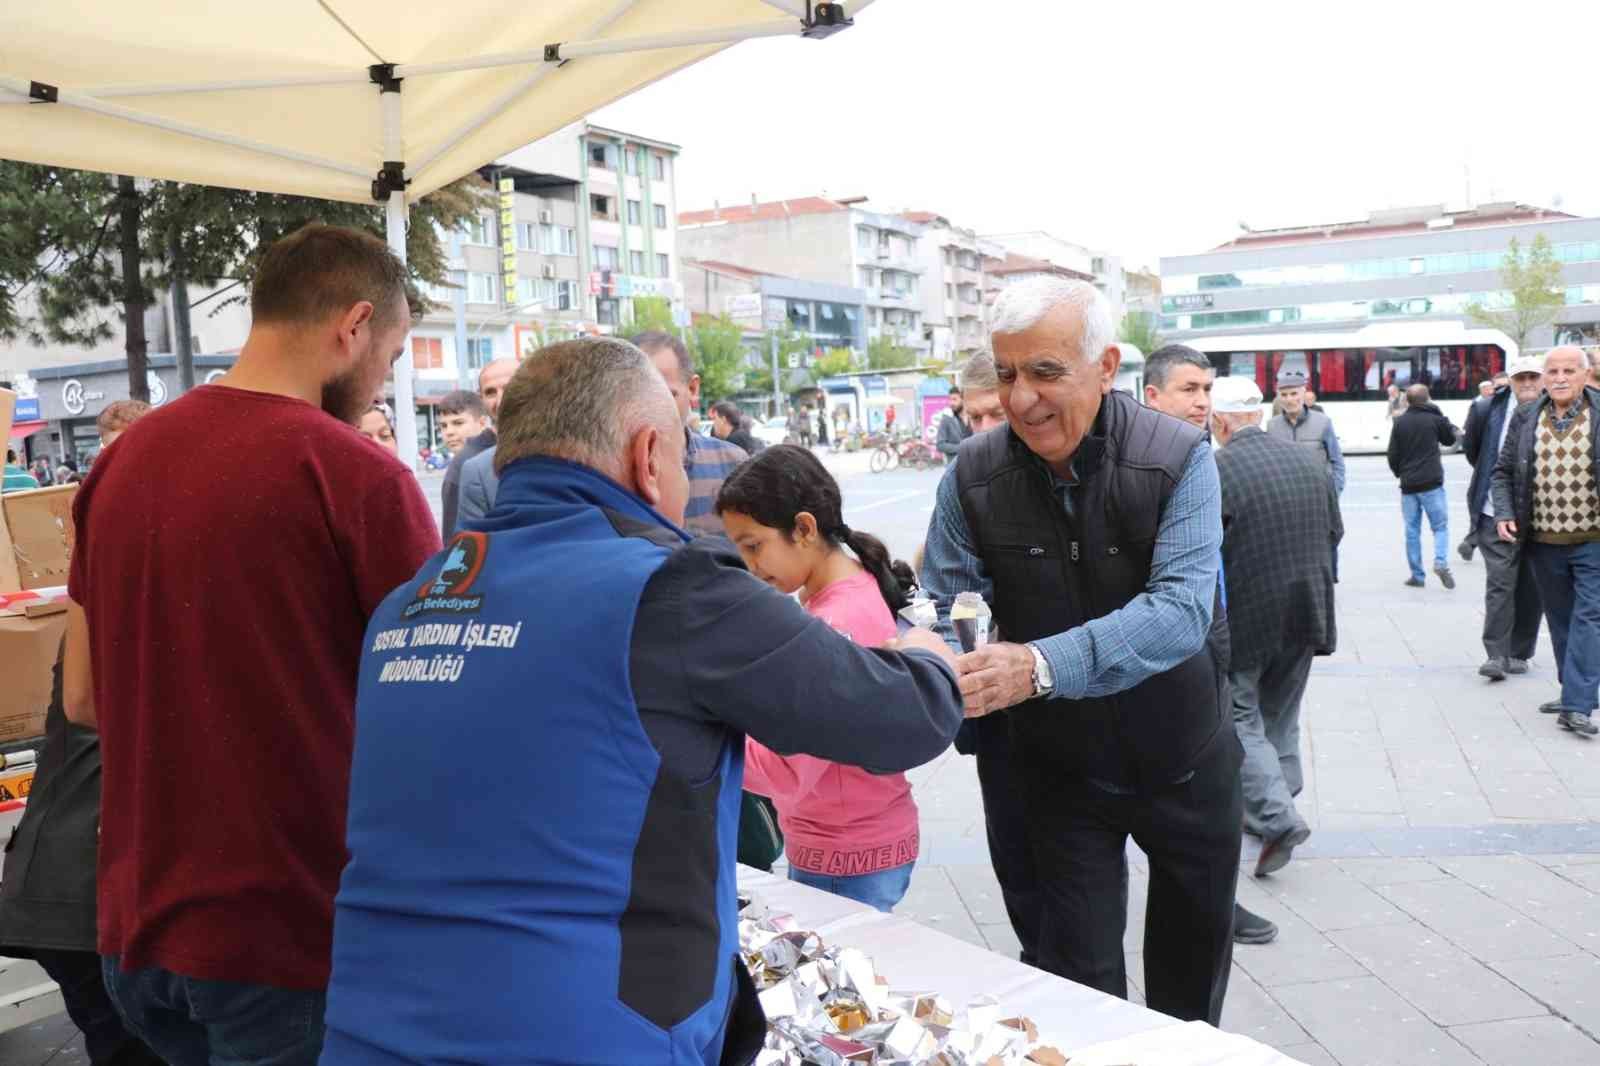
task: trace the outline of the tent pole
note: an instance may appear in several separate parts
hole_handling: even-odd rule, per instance
[[[159,83],[135,85],[117,85],[97,86],[76,90],[77,95],[98,99],[180,94],[259,90],[263,89],[324,86],[342,84],[367,83],[370,79],[364,70],[345,74],[322,74],[283,78],[191,83]],[[27,98],[0,100],[0,103],[32,103]]]
[[[370,173],[361,167],[263,143],[249,139],[172,120],[107,103],[74,91],[43,85],[51,97],[50,104],[73,108],[166,131],[234,147],[361,178],[370,178]],[[26,97],[30,94],[30,83],[23,80],[0,75],[0,89]]]
[[[557,64],[581,56],[605,55],[712,44],[722,44],[763,37],[800,36],[800,27],[790,18],[757,23],[608,40],[582,40],[565,43],[554,43],[535,49],[479,56],[461,60],[415,64],[396,64],[395,76],[410,77],[487,69],[503,66],[543,63]]]
[[[409,332],[401,355],[394,365],[396,436],[401,460],[415,472],[418,462],[418,445],[413,384],[414,361],[411,354]],[[382,113],[384,158],[393,161],[403,161],[403,144],[399,82],[395,81],[392,88],[385,87],[379,96]],[[388,246],[403,264],[407,261],[406,232],[408,210],[403,187],[389,191],[385,205],[386,233]]]

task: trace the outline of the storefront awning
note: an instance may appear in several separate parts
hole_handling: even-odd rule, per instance
[[[10,440],[22,440],[43,429],[47,428],[48,423],[44,421],[13,422],[9,436]]]

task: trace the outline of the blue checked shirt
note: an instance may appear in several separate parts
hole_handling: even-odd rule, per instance
[[[748,458],[744,450],[728,442],[686,430],[685,465],[689,480],[689,495],[685,515],[685,527],[695,534],[722,533],[724,529],[721,519],[715,512],[715,500],[722,483],[733,470]]]
[[[1159,523],[1146,591],[1121,608],[1083,625],[1033,642],[1049,662],[1055,682],[1051,698],[1076,699],[1100,697],[1123,691],[1194,656],[1204,645],[1213,616],[1214,597],[1218,588],[1222,539],[1220,485],[1210,443],[1202,441],[1193,449]],[[959,651],[947,614],[958,592],[975,590],[992,603],[993,586],[975,547],[959,501],[954,464],[941,480],[927,538],[922,575],[923,588],[937,602],[940,635]],[[1052,476],[1055,493],[1070,516],[1077,502],[1078,486]]]

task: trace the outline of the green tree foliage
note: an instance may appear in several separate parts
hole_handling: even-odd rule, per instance
[[[0,160],[0,338],[25,337],[37,344],[90,344],[112,337],[114,315],[124,320],[131,395],[147,399],[143,311],[154,302],[153,294],[180,280],[208,287],[223,286],[212,307],[243,301],[260,255],[271,242],[312,221],[361,228],[382,237],[385,231],[381,205],[337,202],[160,181],[149,181]],[[428,307],[418,284],[446,282],[448,251],[443,234],[460,227],[468,215],[493,205],[488,185],[472,174],[412,205],[406,242],[413,308]],[[31,296],[32,313],[24,313],[23,296]]]
[[[916,350],[896,344],[890,337],[882,336],[870,340],[867,353],[867,370],[891,370],[908,368],[916,365],[918,356]]]
[[[828,351],[823,355],[814,359],[811,364],[810,369],[813,384],[819,384],[824,379],[849,372],[853,367],[854,354],[850,348],[836,348]]]
[[[743,330],[725,315],[702,320],[691,332],[691,349],[694,355],[697,372],[701,380],[701,393],[704,403],[709,405],[734,394],[744,363]]]
[[[1502,284],[1510,296],[1509,305],[1491,308],[1475,302],[1466,309],[1473,322],[1503,331],[1521,348],[1526,347],[1534,332],[1554,322],[1565,301],[1560,266],[1545,236],[1539,233],[1524,253],[1515,237],[1509,241],[1501,266]]]
[[[630,330],[634,334],[650,331],[661,331],[677,335],[678,329],[673,319],[670,301],[666,297],[650,296],[637,296],[632,298],[632,316]]]
[[[90,172],[45,169],[0,160],[0,337],[11,341],[23,336],[37,344],[52,339],[92,342],[109,337],[109,328],[83,305],[53,306],[52,299],[57,289],[48,283],[57,275],[69,275],[61,284],[66,289],[93,288],[96,296],[109,301],[115,293],[98,289],[105,276],[92,268],[117,247],[114,231],[116,219],[109,209],[115,191],[112,177]],[[40,305],[37,314],[28,314],[25,297]],[[46,331],[46,321],[55,324],[55,331]]]
[[[1138,348],[1142,354],[1148,355],[1159,348],[1163,342],[1158,330],[1158,316],[1153,313],[1145,311],[1128,311],[1122,319],[1118,339]]]

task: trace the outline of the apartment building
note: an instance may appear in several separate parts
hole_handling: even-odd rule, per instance
[[[1122,258],[1112,253],[1093,249],[1054,236],[1044,231],[1023,231],[988,235],[984,239],[1000,246],[1008,253],[1027,259],[1044,262],[1071,271],[1073,275],[1092,281],[1109,300],[1115,313],[1121,315],[1127,301],[1127,281]]]
[[[577,235],[579,193],[576,180],[497,163],[480,171],[494,190],[496,203],[469,220],[460,232],[450,235],[451,267],[448,283],[429,287],[425,293],[434,304],[417,323],[410,339],[418,403],[427,406],[456,388],[474,388],[477,372],[494,358],[523,355],[550,340],[576,335],[586,327],[581,300],[584,280]]]
[[[924,329],[924,300],[921,280],[927,269],[918,244],[926,227],[901,215],[869,209],[865,198],[807,197],[680,213],[678,242],[685,256],[699,260],[736,264],[758,272],[862,290],[866,311],[866,343],[885,337],[926,357],[933,346]]]
[[[583,291],[578,295],[582,317],[602,332],[625,331],[632,318],[632,299],[636,296],[663,297],[681,309],[682,290],[678,282],[678,219],[675,170],[680,147],[668,142],[580,122],[506,156],[506,162],[551,174],[570,176],[576,184],[576,242]]]
[[[920,279],[924,330],[930,344],[929,357],[942,361],[961,361],[987,345],[984,292],[988,284],[985,263],[998,261],[1005,251],[1001,246],[978,236],[975,231],[956,226],[945,217],[932,212],[906,211],[905,218],[924,227],[917,249],[924,269]]]

